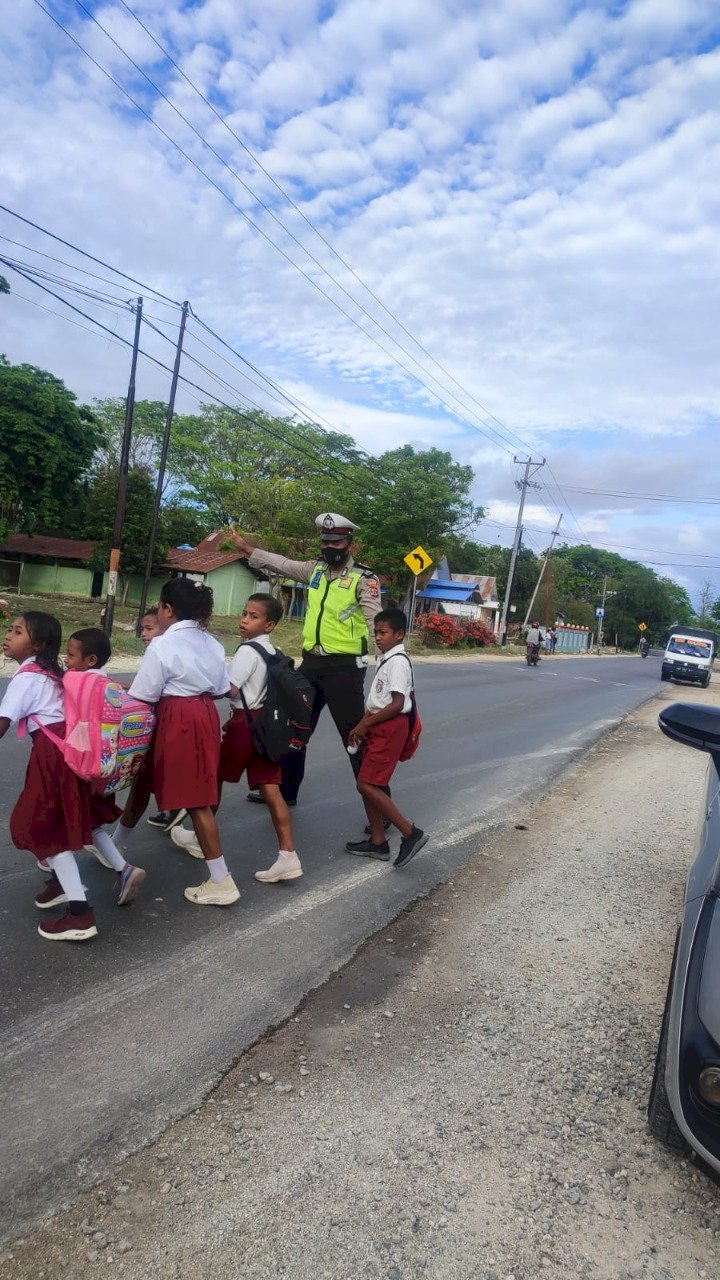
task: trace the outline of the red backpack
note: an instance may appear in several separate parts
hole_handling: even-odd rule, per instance
[[[410,666],[412,679],[412,686],[410,694],[411,708],[408,714],[409,730],[408,737],[399,758],[403,762],[412,758],[415,754],[419,745],[423,727],[416,700],[414,685],[414,673],[411,660],[406,653],[393,656],[405,657]],[[377,671],[390,659],[385,658],[378,666]]]

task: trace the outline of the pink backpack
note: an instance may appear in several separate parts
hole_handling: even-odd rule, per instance
[[[71,671],[65,673],[62,679],[65,708],[66,735],[63,740],[32,716],[43,733],[55,743],[70,769],[80,777],[95,784],[93,789],[100,794],[111,794],[130,786],[150,747],[155,727],[155,717],[149,705],[133,698],[116,682],[106,677]],[[23,671],[49,674],[37,665],[30,664]],[[17,734],[22,737],[22,726]]]

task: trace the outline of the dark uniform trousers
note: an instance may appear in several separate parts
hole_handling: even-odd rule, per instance
[[[312,733],[316,726],[323,708],[327,705],[344,745],[347,745],[350,731],[364,716],[364,691],[365,667],[359,667],[354,657],[347,655],[317,655],[304,652],[300,669],[313,686],[315,697],[312,719]],[[281,791],[287,803],[295,803],[304,776],[305,766],[305,751],[296,751],[282,760],[282,776]],[[348,757],[356,777],[360,767],[361,753]]]

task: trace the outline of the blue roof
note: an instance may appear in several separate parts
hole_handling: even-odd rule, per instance
[[[442,600],[462,602],[468,601],[478,589],[477,584],[450,581],[432,580],[425,585],[422,591],[418,592],[418,598],[432,600]]]

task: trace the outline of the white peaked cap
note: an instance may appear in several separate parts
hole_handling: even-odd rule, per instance
[[[357,525],[342,515],[332,512],[319,513],[315,520],[315,524],[321,536],[324,534],[332,534],[336,536],[350,534],[359,527]]]

